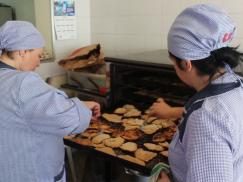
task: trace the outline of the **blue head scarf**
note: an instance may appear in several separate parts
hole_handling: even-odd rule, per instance
[[[43,48],[45,43],[43,38],[41,34],[31,23],[23,21],[7,21],[5,24],[0,27],[0,55],[2,54],[2,50],[12,51],[21,50],[28,50],[38,48]]]
[[[199,4],[187,8],[179,14],[172,25],[168,34],[168,50],[175,56],[181,59],[186,60],[198,60],[206,58],[210,56],[210,52],[220,48],[228,46],[233,37],[235,33],[235,24],[225,11],[215,6],[207,4]]]

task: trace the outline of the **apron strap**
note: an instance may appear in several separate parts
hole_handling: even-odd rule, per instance
[[[236,82],[221,84],[211,84],[201,91],[195,94],[185,105],[185,113],[183,114],[183,118],[181,119],[181,123],[178,128],[179,128],[179,138],[181,142],[183,138],[187,123],[187,121],[192,112],[199,109],[202,106],[205,99],[205,98],[213,96],[219,95],[232,90],[241,86],[241,81],[237,80]]]
[[[6,69],[11,69],[15,70],[15,68],[11,66],[4,63],[5,62],[0,61],[0,69],[4,68],[3,69],[5,68]]]

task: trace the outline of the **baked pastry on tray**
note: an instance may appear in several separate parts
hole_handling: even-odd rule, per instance
[[[106,139],[103,141],[106,146],[113,148],[117,148],[121,146],[124,142],[125,140],[124,139],[120,137],[115,137],[117,138],[110,138]]]
[[[119,147],[122,149],[122,150],[130,152],[133,152],[137,150],[137,144],[133,142],[128,142],[123,144]]]
[[[163,147],[161,145],[157,145],[152,143],[144,143],[144,145],[148,150],[155,151],[163,151]]]
[[[103,116],[102,117],[108,121],[110,122],[117,123],[122,123],[122,116],[116,114],[112,114],[105,113],[101,115]]]
[[[147,162],[151,160],[157,156],[157,153],[152,152],[143,150],[144,149],[141,148],[137,149],[135,153],[135,157],[143,161]]]
[[[110,138],[110,135],[106,134],[99,134],[92,139],[92,143],[97,144],[101,144],[99,143],[103,142],[103,140]]]
[[[142,132],[138,129],[132,129],[124,131],[124,134],[122,136],[123,138],[129,141],[133,141],[139,139],[141,136],[142,138]]]

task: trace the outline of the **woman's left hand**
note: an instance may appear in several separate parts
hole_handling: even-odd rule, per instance
[[[158,179],[157,182],[171,182],[167,174],[166,174],[163,170],[160,174]]]
[[[84,102],[87,107],[92,111],[92,120],[97,120],[98,117],[100,117],[100,104],[96,102],[90,101],[86,101]]]

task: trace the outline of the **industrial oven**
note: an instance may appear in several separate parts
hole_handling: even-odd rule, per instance
[[[117,57],[107,57],[105,58],[107,69],[107,82],[109,93],[104,96],[106,100],[107,105],[103,108],[102,113],[112,113],[117,108],[127,104],[133,105],[144,114],[144,113],[155,100],[161,97],[171,105],[176,106],[183,106],[185,103],[196,91],[190,88],[180,81],[176,74],[170,61],[166,50],[160,50],[144,53]],[[149,176],[153,167],[159,162],[168,163],[168,159],[164,156],[158,155],[148,162],[144,166],[118,157],[120,155],[134,155],[129,152],[125,152],[118,148],[114,149],[115,155],[107,154],[95,149],[95,147],[83,142],[79,142],[81,134],[75,136],[69,137],[64,140],[65,144],[78,149],[87,151],[93,155],[98,156],[108,161],[115,162],[126,168],[128,172],[131,172],[137,175]],[[152,141],[153,135],[143,134],[140,138],[134,141],[138,146],[138,148],[144,148],[143,144]],[[121,129],[121,125],[108,123],[110,126],[116,129]],[[157,132],[162,132],[167,129],[161,129]],[[107,122],[102,120],[106,125]]]

